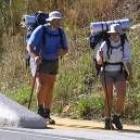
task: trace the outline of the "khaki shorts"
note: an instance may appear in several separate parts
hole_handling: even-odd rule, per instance
[[[104,82],[105,80],[106,84],[113,84],[120,81],[125,81],[125,78],[123,73],[119,71],[117,72],[102,72],[101,75],[101,81],[104,86]]]

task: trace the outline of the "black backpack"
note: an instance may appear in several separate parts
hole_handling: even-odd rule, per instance
[[[47,23],[46,19],[50,16],[48,15],[50,14],[42,12],[38,11],[40,12],[33,13],[35,14],[25,15],[23,19],[23,22],[26,28],[25,40],[25,44],[27,44],[27,42],[29,39],[33,31],[40,25],[48,24]],[[27,16],[29,17],[27,18],[26,16]]]
[[[21,23],[22,27],[25,27],[26,28],[26,32],[24,38],[24,44],[26,48],[27,44],[27,43],[32,33],[38,26],[42,25],[47,24],[47,23],[46,19],[50,16],[49,15],[48,13],[41,12],[43,11],[39,11],[37,12],[29,15],[25,15],[22,17],[22,21]],[[26,68],[29,66],[30,62],[30,57],[26,49],[25,50],[25,58]]]
[[[104,31],[96,33],[90,35],[89,39],[90,47],[91,49],[95,49],[98,44],[106,40],[109,36],[107,32],[108,31]]]

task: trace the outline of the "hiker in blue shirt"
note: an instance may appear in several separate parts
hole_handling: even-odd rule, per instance
[[[57,11],[54,11],[49,14],[49,19],[48,17],[47,22],[49,22],[49,25],[42,25],[36,28],[33,32],[28,42],[27,49],[31,57],[30,62],[31,69],[32,75],[36,78],[37,90],[38,113],[38,114],[47,119],[50,123],[55,121],[50,118],[50,113],[52,101],[52,94],[54,85],[58,71],[59,62],[59,58],[61,58],[68,52],[68,48],[66,36],[64,30],[60,27],[61,25],[62,17],[61,13]]]

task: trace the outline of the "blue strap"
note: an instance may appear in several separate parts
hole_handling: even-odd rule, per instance
[[[58,28],[58,32],[60,32],[56,35],[54,35],[48,32],[47,31],[44,25],[43,28],[43,35],[42,36],[43,40],[43,44],[47,43],[44,41],[46,41],[45,38],[45,34],[46,34],[52,37],[56,37],[60,36],[60,44],[63,50],[65,49],[64,44],[64,35],[63,37],[64,34],[62,29],[60,28]]]

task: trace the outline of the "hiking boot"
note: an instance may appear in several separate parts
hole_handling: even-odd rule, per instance
[[[111,118],[106,118],[105,121],[105,127],[103,127],[107,130],[113,130],[114,128],[112,124],[112,122]]]
[[[122,123],[120,117],[122,116],[118,115],[114,115],[113,118],[112,123],[115,124],[115,127],[120,130],[123,129]]]
[[[46,118],[47,123],[53,125],[55,125],[55,120],[50,117],[48,118]]]
[[[50,109],[44,109],[45,118],[48,124],[50,124],[54,125],[55,123],[55,122],[50,116]]]
[[[38,110],[38,112],[37,113],[42,117],[45,119],[46,119],[47,123],[50,124],[55,124],[55,122],[50,116],[50,109],[46,109],[46,107],[44,110],[43,105],[39,105]]]
[[[41,117],[45,118],[46,116],[44,112],[44,110],[43,105],[39,105],[38,108],[37,115],[38,113]]]

